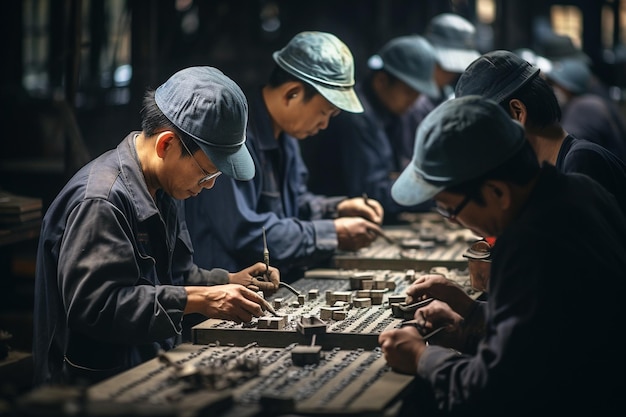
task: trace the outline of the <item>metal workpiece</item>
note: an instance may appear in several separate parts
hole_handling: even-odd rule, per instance
[[[387,365],[380,349],[331,349],[322,352],[314,342],[305,346],[292,344],[279,348],[262,347],[255,344],[239,347],[214,343],[207,345],[184,344],[162,355],[162,359],[153,359],[133,369],[88,388],[88,401],[130,407],[134,404],[141,403],[176,409],[176,417],[203,415],[211,415],[216,417],[274,415],[275,407],[281,406],[281,413],[294,413],[305,415],[353,416],[358,415],[382,415],[410,386],[414,377],[393,372]],[[312,363],[293,363],[293,350],[298,358]]]
[[[383,269],[402,270],[426,270],[438,266],[461,269],[467,268],[467,259],[462,256],[471,244],[481,239],[469,230],[443,219],[438,213],[420,213],[413,216],[409,224],[401,226],[383,226],[384,235],[377,239],[369,246],[353,252],[341,251],[337,252],[333,258],[334,267],[341,269],[379,270]]]
[[[331,349],[337,346],[350,349],[357,348],[372,349],[378,347],[378,335],[386,329],[398,328],[402,320],[409,318],[407,314],[394,314],[398,304],[405,301],[406,291],[413,281],[407,279],[407,270],[369,270],[364,274],[357,270],[343,270],[322,269],[308,271],[307,275],[291,284],[298,296],[286,288],[281,288],[267,300],[284,319],[272,318],[260,318],[244,325],[225,320],[209,319],[192,327],[192,342],[198,344],[207,344],[217,340],[238,345],[256,342],[263,346],[280,347],[293,343],[307,345],[309,334],[305,336],[301,330],[305,319],[310,321],[319,319],[325,323],[323,334],[318,334],[317,343],[324,349]],[[464,287],[470,295],[475,294],[470,287],[467,270],[456,270],[440,267],[425,271],[411,271],[412,276],[416,278],[425,273],[440,273]],[[367,280],[353,280],[354,275],[365,276]],[[355,282],[367,285],[360,285],[355,289]],[[308,297],[301,296],[309,293]]]

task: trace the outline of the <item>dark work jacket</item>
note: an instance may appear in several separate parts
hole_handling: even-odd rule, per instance
[[[334,224],[331,218],[335,214],[337,203],[346,197],[331,198],[309,192],[306,185],[308,173],[300,154],[299,146],[295,138],[282,134],[279,139],[275,140],[269,115],[261,95],[259,91],[251,96],[250,113],[246,144],[255,164],[255,177],[250,181],[238,181],[225,176],[219,177],[211,190],[202,192],[198,197],[186,201],[186,216],[195,250],[195,262],[199,265],[213,265],[232,270],[238,270],[263,260],[263,228],[265,229],[271,264],[281,269],[281,280],[289,281],[301,277],[305,268],[320,265],[329,260],[336,251],[338,243]]]
[[[433,204],[426,204],[410,207],[399,205],[391,198],[391,188],[396,178],[412,158],[412,148],[406,149],[403,137],[405,130],[402,118],[390,113],[378,99],[368,83],[357,84],[356,90],[364,109],[364,113],[354,113],[342,112],[331,120],[327,128],[301,144],[306,163],[310,173],[309,186],[315,192],[330,195],[346,195],[350,197],[358,197],[364,193],[380,202],[385,212],[385,223],[393,223],[397,214],[403,212],[427,211]]]
[[[409,109],[402,117],[404,121],[403,125],[405,130],[403,135],[404,149],[408,149],[410,152],[410,156],[412,157],[417,129],[418,129],[425,117],[440,104],[454,97],[454,89],[449,85],[445,85],[440,91],[440,96],[437,98],[433,98],[425,94],[421,94]]]
[[[615,338],[623,327],[623,304],[626,264],[626,220],[610,193],[585,175],[559,173],[554,166],[544,164],[540,178],[518,216],[498,237],[493,249],[486,315],[485,333],[473,356],[430,344],[418,363],[418,373],[433,390],[436,409],[447,415],[482,416],[528,416],[542,413],[564,415],[623,415],[623,399],[620,394],[626,389],[626,379],[621,377],[626,364],[622,346]]]
[[[158,191],[156,204],[149,194],[134,146],[134,131],[115,148],[105,153],[80,169],[62,189],[44,216],[37,255],[36,271],[33,350],[36,383],[95,382],[155,357],[159,349],[168,350],[179,341],[183,313],[187,300],[186,291],[181,285],[208,285],[228,282],[228,272],[221,270],[201,270],[192,263],[192,246],[184,219],[182,203]]]
[[[579,173],[587,175],[595,180],[602,185],[610,192],[614,195],[623,213],[626,215],[626,163],[611,152],[598,144],[582,139],[577,139],[572,135],[568,135],[562,144],[557,157],[556,166],[561,172],[572,173]]]
[[[595,94],[584,94],[573,98],[563,106],[562,126],[570,133],[577,137],[586,139],[602,146],[626,162],[626,122],[617,107],[608,99]]]

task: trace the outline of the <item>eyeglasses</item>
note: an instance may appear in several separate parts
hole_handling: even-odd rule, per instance
[[[467,204],[468,204],[471,198],[468,194],[457,206],[457,207],[451,210],[446,209],[436,206],[436,210],[440,215],[449,220],[455,220],[456,218]]]
[[[219,170],[213,173],[209,173],[203,169],[187,146],[181,138],[179,138],[179,141],[198,167],[202,172],[204,176],[198,181],[198,185],[202,186],[205,183],[211,180],[216,178],[223,173]]]

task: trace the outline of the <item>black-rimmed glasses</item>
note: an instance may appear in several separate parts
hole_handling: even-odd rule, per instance
[[[198,181],[198,185],[201,186],[205,183],[211,180],[216,178],[223,173],[219,170],[213,173],[209,173],[203,169],[192,153],[184,142],[180,137],[179,141],[198,167],[202,172],[204,176]]]
[[[449,220],[455,220],[458,215],[469,202],[471,198],[468,194],[454,209],[450,210],[446,209],[436,206],[436,210],[440,215]]]

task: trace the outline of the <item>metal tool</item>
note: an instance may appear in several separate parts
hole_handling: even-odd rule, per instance
[[[299,296],[301,295],[299,291],[298,291],[294,288],[288,284],[281,281],[280,283],[279,281],[279,287],[283,287],[287,289],[291,292],[297,296]]]
[[[401,322],[401,327],[411,326],[416,328],[421,335],[423,340],[426,341],[445,329],[446,327],[444,326],[437,328],[430,332],[424,334],[425,329],[422,325],[418,324],[416,320],[412,319],[414,320],[409,320]]]
[[[269,281],[269,252],[267,244],[266,236],[265,227],[262,227],[263,245],[263,262],[265,263],[266,269],[264,276],[264,280]]]
[[[281,317],[275,310],[271,304],[266,300],[263,297],[263,302],[264,306],[263,310],[269,311],[273,316],[277,317]]]
[[[375,232],[390,244],[397,245],[399,244],[395,239],[391,238],[388,234],[381,230],[382,231],[377,231]],[[374,208],[370,203],[369,200],[367,193],[363,193],[362,195],[365,205],[369,207]]]

